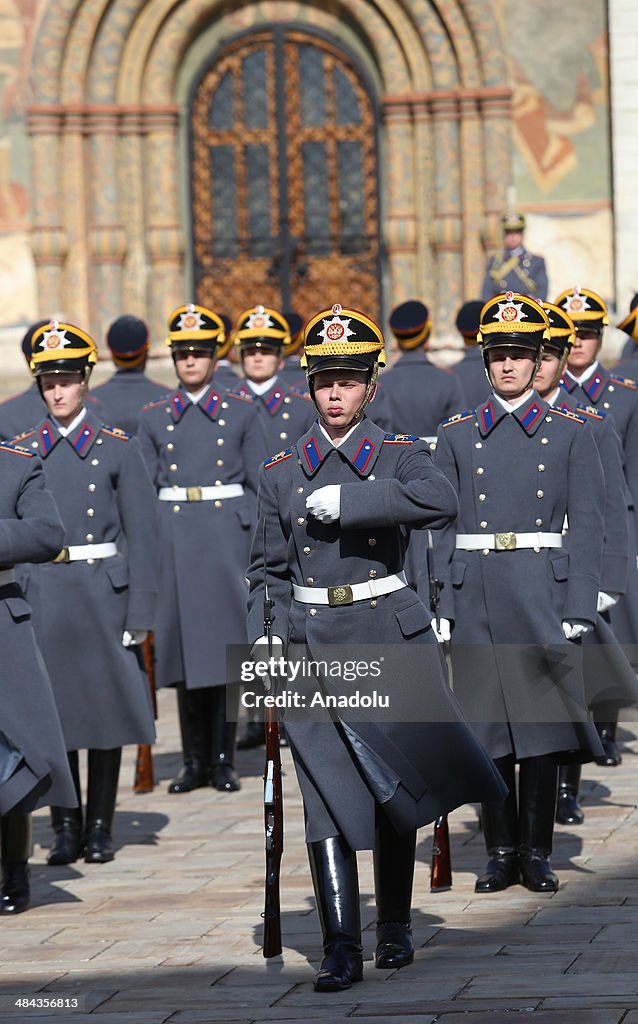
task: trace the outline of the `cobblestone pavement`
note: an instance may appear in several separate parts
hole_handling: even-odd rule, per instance
[[[533,895],[518,885],[505,893],[479,897],[473,891],[474,880],[485,864],[475,807],[463,807],[450,816],[454,877],[450,893],[429,894],[430,828],[420,832],[414,903],[415,964],[399,973],[373,969],[374,921],[371,855],[359,855],[366,966],[364,982],[343,993],[314,994],[311,981],[320,958],[320,940],[305,853],[301,804],[288,751],[284,751],[286,836],[282,875],[283,956],[265,962],[260,949],[264,862],[261,802],[263,749],[237,756],[244,786],[239,794],[221,794],[209,789],[170,797],[165,786],[179,762],[174,694],[160,693],[159,741],[154,751],[158,785],[152,794],[137,796],[131,790],[134,750],[125,752],[115,826],[119,849],[114,863],[50,868],[45,864],[50,835],[46,810],[34,815],[33,908],[14,919],[3,917],[0,934],[0,1021],[120,1024],[180,1024],[326,1021],[365,1024],[432,1024],[518,1024],[638,1024],[638,820],[636,786],[638,745],[631,731],[622,730],[624,761],[618,769],[584,767],[584,826],[558,829],[553,863],[562,883],[554,896]],[[35,1006],[15,1006],[18,997],[35,1000]]]

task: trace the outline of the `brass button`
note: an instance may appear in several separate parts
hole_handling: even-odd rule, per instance
[[[90,483],[88,486],[88,488],[89,492],[93,493],[96,489],[96,485],[94,483]]]
[[[289,396],[286,396],[284,399],[284,403],[286,404],[290,404],[291,400]]]
[[[172,432],[175,429],[173,424],[169,424],[165,427],[168,432]]]
[[[165,408],[165,412],[168,413],[172,412],[171,411],[170,406],[166,406]]]
[[[86,535],[86,541],[90,543],[93,542],[94,538],[94,535],[90,533]]]
[[[95,561],[95,559],[91,558],[87,558],[86,560],[86,564],[89,565],[93,565]]]
[[[280,432],[280,435],[279,435],[281,439],[286,440],[288,436],[289,435],[285,432]]]
[[[88,508],[86,511],[87,516],[89,517],[93,517],[95,514],[95,512],[93,508]]]
[[[229,406],[228,402],[224,401],[221,404],[221,408],[223,409],[227,409]]]
[[[176,513],[180,511],[180,506],[178,505],[174,505],[173,507],[173,511]]]
[[[604,402],[603,405],[603,406],[605,409],[609,409],[610,408],[610,404],[608,402]]]
[[[222,438],[218,438],[217,440],[217,444],[218,446],[222,446],[224,443],[224,439]]]
[[[374,481],[376,478],[374,474],[370,474],[368,478],[370,481]]]
[[[377,574],[377,571],[373,569],[369,571],[369,577],[372,579],[376,578]]]
[[[310,587],[312,587],[314,583],[314,579],[313,577],[310,577],[306,578],[306,584]]]
[[[484,468],[482,467],[478,467],[476,471],[477,476],[478,475],[482,475],[484,472]]]
[[[375,608],[377,607],[377,601],[375,600],[371,600],[370,605],[370,607],[374,609]]]
[[[224,419],[220,419],[218,420],[219,426],[221,426],[222,427],[226,425],[226,421]]]
[[[216,500],[214,503],[214,507],[216,508],[220,508],[222,507],[222,503],[220,500]]]
[[[485,501],[486,497],[486,495],[482,493],[478,497],[480,502],[481,502]]]
[[[480,442],[476,442],[475,444],[475,448],[477,449],[481,449],[482,447],[482,443]]]
[[[486,556],[489,554],[489,549],[483,549],[482,552],[483,555]]]
[[[222,485],[222,481],[220,480],[215,480],[215,486],[220,486]]]
[[[314,616],[318,613],[317,612],[316,608],[310,608],[309,610],[309,614],[310,616]]]
[[[169,470],[172,472],[176,472],[178,468],[177,464],[174,463],[169,466]]]
[[[545,470],[545,465],[543,464],[539,464],[538,467],[538,471],[540,472],[544,472]]]
[[[298,488],[297,486],[297,493],[302,494],[304,489],[303,486],[299,486]]]
[[[290,414],[288,412],[284,412],[282,415],[282,419],[287,420],[290,418]]]
[[[546,422],[552,422],[552,417],[549,415],[547,415],[546,418]]]
[[[103,440],[102,438],[98,438],[96,441],[96,444],[99,445],[103,444]]]
[[[487,528],[487,521],[481,521],[479,525],[480,525],[481,528]]]
[[[610,393],[614,391],[615,389],[613,385],[609,385],[608,390]]]
[[[368,545],[372,547],[376,545],[377,541],[376,542],[376,538],[373,537],[368,539]]]
[[[303,517],[298,517],[297,520],[297,524],[299,525],[303,525],[305,522],[305,518]]]
[[[171,453],[174,449],[174,444],[170,442],[166,445],[168,451],[171,451]]]
[[[541,518],[537,518],[535,521],[535,525],[540,527],[541,526],[543,525],[543,521]]]
[[[309,546],[305,546],[303,549],[303,553],[307,555],[311,553],[311,549]]]
[[[216,460],[216,464],[219,468],[220,467],[224,465],[224,461],[222,459],[218,459]]]
[[[99,465],[99,460],[96,458],[95,458],[91,460],[91,465],[95,466]]]
[[[36,441],[37,442],[32,442],[31,446],[33,449],[37,449],[38,447],[38,442]]]
[[[544,437],[542,438],[541,439],[541,444],[546,445],[549,443],[549,439],[545,437]]]
[[[537,498],[542,498],[544,497],[544,493],[543,490],[538,489],[536,493]]]

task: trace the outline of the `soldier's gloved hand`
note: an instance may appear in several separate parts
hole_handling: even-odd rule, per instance
[[[431,619],[431,627],[439,643],[449,642],[451,639],[451,621],[445,618],[439,618],[438,622],[439,624],[437,629],[436,619]]]
[[[145,630],[124,630],[122,637],[122,646],[127,647],[136,646],[142,644],[146,639],[149,632]]]
[[[576,640],[588,632],[590,632],[592,628],[591,624],[582,621],[574,620],[562,620],[562,626],[565,637],[569,640]]]
[[[340,518],[340,485],[327,485],[312,492],[306,499],[306,507],[310,512],[314,516],[324,523],[332,522]]]
[[[608,610],[618,603],[619,594],[609,594],[603,591],[598,592],[597,605],[597,612],[601,613]]]
[[[268,645],[268,636],[262,636],[255,641],[251,648],[251,658],[254,663],[261,662],[266,662],[269,660]],[[273,635],[272,640],[272,658],[277,660],[283,657],[284,653],[284,645],[283,641],[279,636]],[[272,685],[273,681],[267,672],[259,675],[265,689],[268,691],[272,690]]]

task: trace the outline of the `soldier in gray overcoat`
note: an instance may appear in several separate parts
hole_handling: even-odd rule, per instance
[[[634,381],[612,373],[598,362],[604,329],[608,322],[607,308],[602,298],[590,289],[576,287],[562,292],[554,302],[571,317],[576,329],[576,337],[568,358],[567,367],[560,384],[575,400],[611,415],[623,449],[623,462],[629,502],[629,532],[630,554],[626,591],[609,613],[612,628],[634,668],[638,665],[638,387]],[[616,720],[597,721],[604,750],[600,763],[609,766],[619,765],[621,758],[616,741]]]
[[[21,447],[0,444],[0,627],[3,670],[0,676],[0,702],[2,709],[0,740],[0,848],[2,867],[0,914],[13,914],[26,910],[30,901],[30,883],[27,863],[31,852],[31,832],[30,813],[35,808],[53,803],[74,803],[75,795],[60,725],[48,675],[36,643],[31,621],[31,610],[16,579],[15,566],[20,563],[49,561],[58,553],[64,543],[64,530],[51,493],[46,489],[40,459]]]
[[[397,968],[413,960],[410,912],[417,827],[478,796],[490,798],[503,792],[496,771],[461,716],[447,684],[425,606],[407,584],[403,569],[406,527],[439,527],[455,519],[455,492],[433,465],[428,447],[415,436],[387,434],[363,414],[374,388],[377,368],[385,358],[383,336],[378,326],[362,313],[336,306],[311,318],[304,331],[309,389],[320,418],[295,444],[267,461],[260,471],[259,516],[249,570],[248,639],[262,650],[264,581],[274,602],[273,633],[293,651],[305,650],[311,660],[337,660],[337,671],[321,671],[294,683],[302,703],[286,712],[284,720],[304,803],[308,852],[323,938],[324,958],[314,986],[317,991],[343,990],[363,977],[356,850],[374,848],[377,927],[376,967]],[[370,680],[360,676],[354,685],[343,661],[345,647],[349,654],[384,666],[373,686],[388,698],[390,710],[379,717],[323,709],[323,699],[347,700],[360,690],[370,697]]]
[[[591,425],[598,450],[605,480],[604,492],[598,496],[603,506],[604,528],[602,566],[595,627],[583,637],[583,664],[587,704],[595,715],[604,720],[612,712],[615,717],[619,708],[635,705],[638,700],[638,686],[635,675],[609,625],[609,611],[625,591],[629,565],[628,499],[622,460],[622,449],[611,416],[578,402],[559,385],[575,336],[575,326],[564,309],[547,302],[543,302],[550,326],[550,338],[545,342],[542,363],[534,385],[541,398],[557,409],[575,412]],[[563,824],[581,824],[585,818],[577,800],[582,766],[576,762],[560,766],[556,821]],[[569,531],[566,532],[566,544],[569,549]]]
[[[523,243],[526,220],[522,213],[509,209],[500,217],[503,235],[503,253],[489,258],[482,287],[482,299],[484,303],[496,295],[510,290],[528,295],[539,301],[544,300],[547,296],[548,281],[544,258],[526,251]]]
[[[135,436],[138,429],[139,415],[143,407],[166,393],[166,387],[149,379],[145,371],[150,346],[148,326],[142,319],[131,315],[124,315],[117,318],[108,329],[106,339],[113,363],[116,368],[115,372],[107,381],[93,389],[92,395],[100,401],[102,417],[106,423],[118,427]]]
[[[454,417],[439,429],[435,461],[459,495],[459,519],[435,535],[436,570],[441,582],[441,637],[450,637],[455,694],[505,779],[510,793],[504,802],[483,805],[484,833],[489,859],[486,871],[476,882],[476,892],[495,892],[521,880],[532,891],[555,891],[559,883],[550,866],[557,787],[557,761],[568,756],[586,760],[600,752],[597,734],[588,717],[578,637],[595,624],[600,575],[603,516],[600,498],[605,485],[592,430],[575,414],[550,408],[532,389],[550,327],[544,310],[534,300],[510,292],[486,303],[481,315],[481,338],[494,396],[475,411]],[[569,558],[563,548],[563,526],[566,515],[569,523]],[[515,762],[520,764],[518,798],[515,783]]]
[[[464,341],[466,348],[465,354],[461,360],[453,366],[453,372],[461,382],[464,398],[463,409],[473,409],[488,399],[490,394],[490,388],[486,374],[481,349],[477,342],[477,334],[479,330],[480,315],[483,304],[481,300],[469,300],[462,305],[457,314],[455,324]]]
[[[51,807],[55,841],[48,858],[50,864],[72,863],[83,851],[88,864],[113,860],[112,829],[122,745],[154,742],[153,714],[139,646],[152,624],[156,592],[157,531],[153,490],[137,441],[118,428],[106,426],[84,406],[84,397],[97,350],[92,337],[76,326],[54,322],[34,333],[32,367],[48,413],[20,442],[39,455],[65,527],[67,544],[52,563],[27,568],[27,597],[33,608],[36,635],[49,671],[80,804],[78,751],[88,749],[88,784],[84,831],[82,808],[58,805]]]
[[[245,576],[256,509],[256,484],[259,465],[268,452],[256,409],[251,401],[235,391],[218,388],[213,377],[217,347],[226,341],[222,319],[213,311],[193,304],[176,309],[169,317],[168,340],[181,386],[142,411],[139,438],[157,492],[160,523],[160,583],[157,613],[154,628],[158,687],[177,686],[184,766],[169,786],[170,793],[184,793],[209,784],[226,793],[240,789],[234,766],[237,686],[227,687],[226,645],[245,643]]]

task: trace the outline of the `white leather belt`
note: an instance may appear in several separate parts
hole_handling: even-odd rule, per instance
[[[371,580],[356,584],[349,585],[345,584],[327,588],[303,587],[293,584],[293,598],[302,603],[327,605],[334,606],[349,605],[357,601],[378,597],[402,589],[407,586],[407,579],[404,572],[395,575],[391,575],[377,580]]]
[[[227,485],[182,487],[163,487],[159,489],[158,496],[159,500],[166,501],[197,502],[218,499],[228,499],[242,496],[244,492],[243,486],[238,484],[231,484]]]
[[[483,535],[477,534],[456,534],[456,548],[466,550],[484,550],[509,551],[526,548],[536,549],[547,548],[559,548],[563,547],[561,534],[540,532],[530,533],[520,533],[508,532]]]
[[[15,570],[11,568],[12,569],[0,570],[0,587],[14,583],[16,578],[15,575]]]
[[[103,543],[69,546],[63,548],[53,561],[55,563],[67,563],[75,561],[87,561],[93,559],[102,559],[112,557],[118,554],[116,544],[112,542],[107,542]]]

